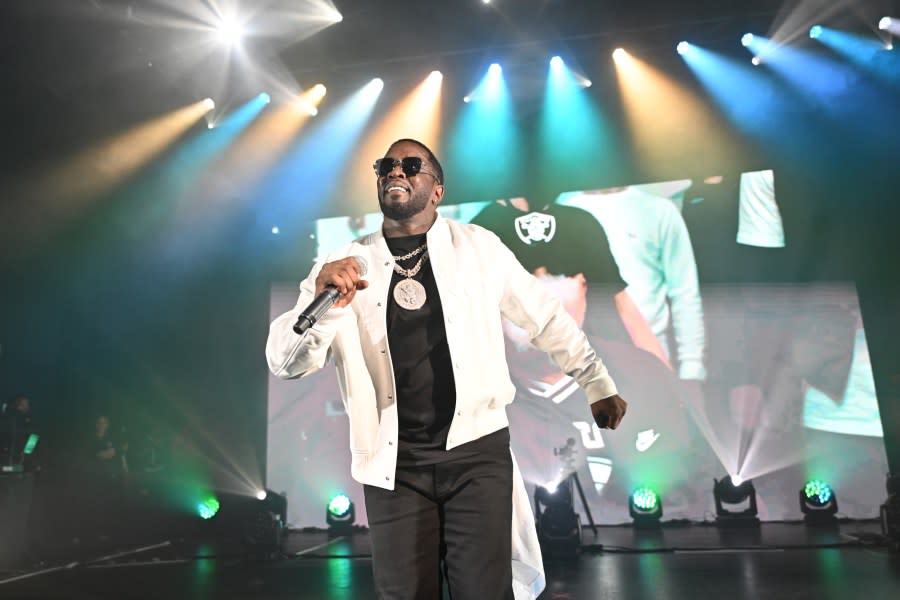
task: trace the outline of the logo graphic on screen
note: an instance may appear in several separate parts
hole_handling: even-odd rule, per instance
[[[515,219],[515,224],[516,232],[522,242],[529,245],[535,242],[548,242],[552,240],[555,234],[556,228],[556,218],[552,215],[548,215],[536,212],[533,212]]]
[[[589,423],[581,421],[576,421],[571,424],[579,430],[581,435],[583,447],[587,449],[597,449],[605,447],[605,444],[599,428],[596,423]]]
[[[655,433],[653,429],[649,429],[638,433],[635,445],[636,449],[640,452],[645,452],[659,439],[660,435],[659,433]]]

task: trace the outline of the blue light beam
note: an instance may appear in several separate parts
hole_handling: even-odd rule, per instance
[[[817,40],[850,62],[881,80],[896,85],[900,85],[900,54],[890,52],[881,40],[832,29],[828,28],[823,28]]]
[[[382,79],[374,79],[333,109],[322,120],[323,112],[318,116],[319,120],[302,135],[295,146],[287,151],[283,158],[260,184],[256,193],[258,200],[258,221],[270,223],[289,223],[307,216],[318,215],[323,207],[335,202],[340,183],[351,179],[340,177],[340,170],[347,162],[370,118],[384,85]]]
[[[585,83],[586,79],[563,63],[555,66],[552,62],[548,72],[541,116],[539,134],[541,159],[537,165],[541,195],[555,195],[562,191],[595,187],[619,173],[625,168],[618,158],[624,154],[609,123],[604,117]],[[564,189],[560,189],[560,173],[565,173]]]
[[[453,174],[455,197],[468,200],[502,197],[511,192],[511,186],[521,190],[520,177],[524,167],[521,141],[513,103],[500,64],[493,63],[473,91],[467,96],[468,101],[462,108],[448,136],[447,155],[447,172]],[[473,156],[490,157],[485,159],[473,160]]]

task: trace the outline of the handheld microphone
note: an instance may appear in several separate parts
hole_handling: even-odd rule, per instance
[[[332,306],[340,296],[339,290],[333,286],[327,286],[300,314],[297,321],[293,327],[293,329],[298,335],[302,335],[320,319]],[[356,255],[352,257],[358,264],[361,276],[365,276],[367,272],[367,261],[361,256]]]

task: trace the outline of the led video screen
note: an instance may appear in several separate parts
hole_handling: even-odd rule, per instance
[[[797,492],[808,478],[827,480],[837,492],[841,515],[854,518],[874,517],[883,496],[883,478],[887,468],[874,383],[856,290],[853,282],[775,283],[765,281],[766,262],[775,265],[791,242],[783,227],[772,170],[694,181],[687,179],[605,189],[565,192],[546,205],[516,196],[440,207],[443,216],[491,229],[556,297],[582,326],[629,404],[628,414],[617,431],[601,430],[593,424],[586,398],[576,383],[529,343],[527,333],[506,322],[504,326],[510,374],[518,392],[507,409],[512,448],[527,485],[552,488],[568,477],[578,477],[593,519],[600,524],[629,522],[628,495],[639,486],[649,486],[662,497],[665,519],[708,520],[714,516],[712,481],[732,473],[755,482],[761,520],[800,519]],[[361,486],[350,478],[349,428],[332,365],[299,380],[285,381],[269,376],[267,486],[287,494],[291,526],[324,526],[326,502],[335,494],[347,493],[357,506],[357,523],[367,523]],[[381,225],[380,212],[363,216],[322,219],[315,223],[316,257],[298,257],[298,281],[273,284],[270,311],[273,319],[297,304],[297,285],[316,259]],[[746,278],[747,256],[752,254],[759,273]],[[585,508],[576,496],[576,509],[585,521]]]

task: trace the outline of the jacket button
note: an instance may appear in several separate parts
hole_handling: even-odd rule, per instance
[[[389,446],[392,446],[393,444],[392,440],[391,442],[390,440],[388,443]]]

